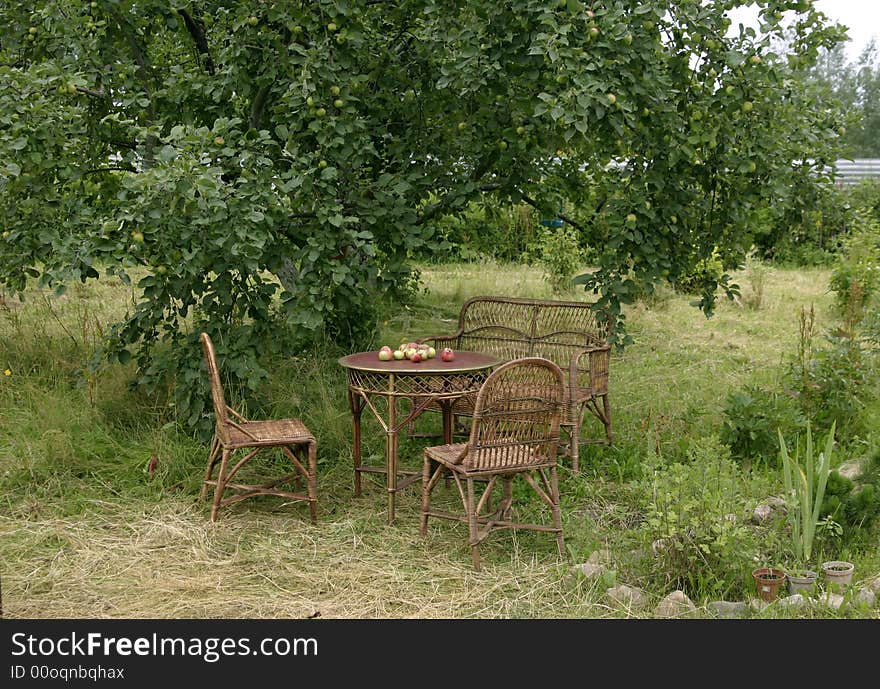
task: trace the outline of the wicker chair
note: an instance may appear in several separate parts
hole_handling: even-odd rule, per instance
[[[562,410],[565,398],[564,375],[559,367],[547,359],[532,357],[514,360],[501,365],[486,380],[477,395],[468,442],[429,447],[424,452],[421,522],[421,535],[426,536],[429,516],[467,522],[474,569],[480,570],[479,544],[492,532],[499,529],[527,529],[555,533],[560,556],[564,553],[557,471],[557,451]],[[512,500],[512,481],[520,474],[551,510],[552,525],[511,522]],[[463,504],[465,515],[430,509],[431,492],[443,476],[451,473]],[[490,514],[480,515],[484,509],[489,509],[492,491],[499,478],[503,485],[503,496],[498,509]],[[481,485],[482,495],[476,496],[476,483]]]
[[[249,421],[226,404],[219,374],[214,347],[209,335],[203,332],[200,337],[208,369],[216,422],[215,433],[199,499],[204,499],[209,485],[215,487],[210,521],[216,522],[220,507],[257,495],[273,495],[309,503],[311,522],[317,522],[316,473],[316,440],[303,423],[295,418],[273,420]],[[265,448],[280,448],[293,463],[295,471],[279,479],[259,485],[232,483],[232,479],[244,465]],[[283,491],[278,486],[295,480],[295,490],[299,491],[301,477],[305,479],[308,493]],[[249,451],[230,468],[231,457],[239,450]],[[217,479],[212,479],[213,470],[219,459],[220,465]],[[222,497],[227,488],[239,492],[227,498]]]
[[[466,301],[461,308],[457,333],[420,338],[422,342],[430,342],[438,351],[445,347],[490,353],[506,361],[524,357],[539,357],[548,359],[559,365],[566,376],[566,394],[562,416],[561,427],[569,441],[560,447],[560,452],[572,456],[572,471],[578,473],[580,446],[585,443],[612,443],[612,422],[608,391],[610,346],[607,341],[606,327],[591,303],[489,296],[477,296]],[[588,413],[602,424],[604,438],[583,437],[584,420]],[[472,416],[475,399],[471,396],[458,400],[452,409],[456,417]]]

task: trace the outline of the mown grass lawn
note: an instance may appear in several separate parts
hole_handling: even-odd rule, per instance
[[[576,477],[565,466],[560,477],[568,558],[558,561],[553,539],[541,534],[497,533],[483,545],[484,571],[472,572],[464,527],[433,521],[427,540],[418,535],[418,486],[400,495],[396,525],[388,526],[384,488],[367,480],[363,497],[353,498],[349,417],[343,372],[335,363],[341,352],[332,346],[273,363],[271,380],[260,392],[266,413],[301,417],[317,436],[319,455],[319,524],[310,525],[306,507],[272,498],[249,500],[223,512],[217,525],[208,523],[208,507],[196,501],[208,446],[184,435],[175,424],[167,400],[128,390],[129,369],[116,365],[85,381],[79,372],[108,327],[132,299],[131,288],[107,283],[78,286],[56,300],[34,290],[24,303],[7,296],[0,311],[0,377],[0,563],[4,613],[9,617],[306,617],[374,618],[649,617],[653,608],[626,610],[607,603],[603,591],[611,582],[642,583],[634,561],[647,484],[641,468],[648,457],[679,462],[696,440],[718,432],[725,395],[747,384],[777,381],[796,347],[799,309],[814,304],[821,329],[835,323],[825,269],[771,270],[759,310],[723,300],[710,320],[689,304],[690,297],[671,293],[630,308],[627,321],[636,344],[613,356],[610,387],[616,440],[614,447],[591,446]],[[453,330],[460,302],[476,293],[550,297],[538,271],[530,267],[483,264],[422,267],[423,292],[414,306],[386,314],[381,343],[396,344],[400,339]],[[614,558],[613,576],[594,581],[572,574],[572,566],[602,547]],[[744,502],[757,501],[779,489],[782,473],[760,468],[744,486]],[[769,610],[763,616],[878,616],[869,610]],[[880,571],[880,555],[869,549],[852,553],[860,577]],[[376,426],[365,425],[365,455],[380,464],[384,442]],[[423,438],[403,441],[400,460],[411,468],[419,467]],[[438,418],[425,416],[417,423],[423,431],[437,426]],[[152,480],[146,469],[152,454],[159,460]],[[659,586],[647,592],[655,600],[669,592]],[[876,447],[878,436],[863,439]]]

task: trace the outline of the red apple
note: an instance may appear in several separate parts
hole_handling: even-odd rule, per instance
[[[378,358],[383,361],[387,361],[391,360],[393,355],[390,346],[383,346],[378,353]]]
[[[410,360],[414,363],[419,363],[422,361],[422,357],[420,353],[417,351],[410,357]]]
[[[440,357],[442,361],[446,362],[450,362],[454,360],[454,353],[452,349],[448,348],[444,348],[441,352]]]

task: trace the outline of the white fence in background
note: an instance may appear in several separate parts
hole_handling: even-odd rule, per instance
[[[837,186],[852,186],[865,179],[873,178],[880,182],[880,159],[864,159],[846,160],[840,159],[835,162]]]

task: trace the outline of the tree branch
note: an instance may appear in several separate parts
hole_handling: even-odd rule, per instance
[[[258,129],[262,121],[267,100],[273,83],[271,82],[259,88],[253,99],[251,106],[251,110],[249,122],[249,126],[254,129]]]
[[[216,69],[208,45],[203,21],[198,18],[193,18],[184,8],[177,11],[182,16],[185,25],[195,44],[197,50],[200,55],[204,56],[205,62],[205,69],[209,75],[214,76]]]
[[[562,213],[557,213],[557,217],[570,225],[583,232],[587,229],[582,225],[569,217]],[[538,204],[537,201],[521,191],[521,198],[529,205],[539,210],[542,210]]]

